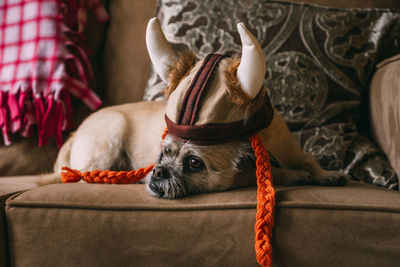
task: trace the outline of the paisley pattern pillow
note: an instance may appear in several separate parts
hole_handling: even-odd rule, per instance
[[[366,137],[361,134],[368,132],[368,85],[376,63],[400,51],[398,46],[400,31],[400,12],[386,9],[338,9],[306,4],[259,0],[206,0],[202,1],[190,0],[159,0],[157,14],[167,38],[177,50],[191,49],[201,58],[212,52],[231,54],[240,54],[241,44],[236,28],[237,22],[244,22],[260,43],[267,61],[267,72],[264,84],[275,107],[285,119],[305,150],[315,156],[325,169],[342,170],[351,175],[356,179],[393,189],[398,189],[398,177],[381,151]],[[149,100],[161,100],[164,85],[154,72],[148,83],[144,99]]]

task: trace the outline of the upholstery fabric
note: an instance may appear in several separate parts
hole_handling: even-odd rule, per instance
[[[158,13],[164,33],[176,50],[191,49],[201,58],[211,52],[232,54],[239,53],[241,46],[235,26],[237,22],[243,21],[256,36],[262,47],[267,63],[267,73],[264,84],[268,91],[272,103],[285,119],[305,150],[318,159],[324,168],[334,170],[342,170],[359,180],[393,189],[398,189],[398,177],[383,153],[364,135],[368,130],[368,112],[365,111],[369,80],[373,73],[376,63],[400,51],[400,46],[394,41],[399,38],[400,26],[400,11],[385,9],[346,9],[330,8],[314,5],[261,0],[245,1],[202,1],[184,0],[178,1],[160,0],[158,4]],[[145,93],[145,100],[163,100],[162,90],[164,86],[160,79],[153,73]],[[229,17],[223,14],[234,14]]]
[[[17,177],[2,177],[0,180],[0,249],[0,266],[9,266],[9,260],[8,239],[7,226],[5,214],[5,203],[7,198],[19,192],[37,187],[35,183],[37,177],[31,176],[21,176]]]
[[[37,144],[37,139],[31,138],[15,137],[12,145],[0,147],[0,172],[2,176],[23,175],[35,174],[52,171],[53,167],[53,163],[57,157],[58,149],[56,142],[54,140],[50,140],[49,144],[39,148]]]
[[[330,7],[345,8],[400,8],[400,3],[396,0],[305,0],[307,1],[299,0],[284,0],[282,1],[289,2],[302,2],[306,3],[322,5]]]
[[[144,190],[144,185],[117,185],[67,184],[46,186],[27,191],[7,200],[6,212],[9,230],[11,261],[14,266],[55,266],[60,262],[65,266],[244,266],[257,266],[254,249],[254,227],[256,208],[256,188],[247,188],[219,193],[196,195],[178,200],[163,200],[150,197]],[[354,182],[344,187],[321,187],[305,186],[277,188],[277,207],[273,237],[275,263],[281,266],[396,266],[400,258],[400,233],[397,226],[400,222],[400,194],[372,186]]]
[[[397,173],[400,173],[400,142],[397,140],[400,140],[400,103],[397,102],[400,98],[400,55],[388,59],[378,65],[378,68],[373,77],[370,88],[370,107],[372,130],[375,139],[379,145],[386,154],[391,159],[391,163]]]
[[[104,41],[104,58],[102,66],[104,85],[105,89],[104,103],[110,105],[121,104],[140,100],[142,99],[145,85],[150,73],[150,60],[146,49],[145,38],[146,26],[149,19],[155,16],[156,4],[156,0],[139,1],[125,0],[114,0],[109,2],[109,11],[111,15],[106,37]]]

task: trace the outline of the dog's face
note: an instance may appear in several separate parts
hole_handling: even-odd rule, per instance
[[[162,141],[161,152],[153,170],[146,178],[146,187],[150,194],[156,197],[168,199],[172,199],[186,196],[192,194],[220,191],[243,186],[255,185],[256,181],[255,174],[255,157],[249,142],[235,142],[218,145],[208,146],[200,146],[179,140],[169,135]]]

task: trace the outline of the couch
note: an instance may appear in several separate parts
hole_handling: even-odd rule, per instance
[[[0,148],[3,175],[0,179],[0,266],[257,266],[254,248],[254,228],[256,209],[256,188],[244,188],[223,192],[197,195],[175,200],[152,199],[144,190],[144,185],[55,184],[39,187],[35,183],[40,173],[51,170],[57,151],[56,144],[50,143],[46,148],[37,148],[33,140],[15,139],[13,146]],[[276,209],[272,243],[273,247],[273,266],[400,266],[400,192],[357,181],[349,181],[344,187],[299,186],[293,187],[277,187]],[[106,3],[111,17],[106,27],[89,22],[86,33],[88,42],[93,51],[92,62],[96,77],[94,86],[106,105],[111,105],[142,100],[151,71],[144,40],[145,29],[148,19],[154,16],[156,11],[156,1],[113,0]],[[379,147],[384,152],[396,173],[400,176],[400,86],[400,61],[398,56],[392,56],[376,66],[369,82],[369,92],[366,102],[372,112],[365,118],[370,124],[369,133]],[[398,0],[346,0],[310,0],[306,2],[342,8],[400,8]],[[75,102],[77,124],[88,114],[88,110]],[[17,162],[14,155],[25,158]]]

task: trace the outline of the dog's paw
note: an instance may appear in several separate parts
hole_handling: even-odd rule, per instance
[[[350,177],[347,175],[346,174],[335,171],[327,171],[322,175],[313,180],[313,184],[325,186],[343,186],[346,184]]]
[[[274,178],[274,184],[277,185],[291,186],[298,185],[303,185],[312,184],[312,181],[310,173],[306,171],[302,170],[280,169],[279,167],[278,169],[274,168],[272,174]]]
[[[312,183],[312,180],[311,175],[309,172],[301,170],[295,170],[297,171],[293,171],[293,175],[290,180],[292,185],[308,185]]]

